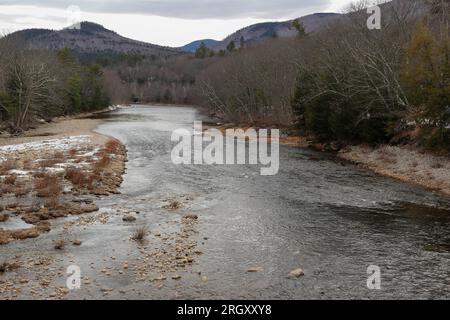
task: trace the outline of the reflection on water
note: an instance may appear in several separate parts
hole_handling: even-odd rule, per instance
[[[192,127],[194,121],[203,119],[194,109],[178,107],[141,106],[101,115],[109,120],[99,128],[100,132],[114,136],[123,141],[129,150],[129,164],[119,201],[133,205],[138,198],[146,197],[155,199],[183,194],[195,194],[195,201],[190,209],[200,215],[200,239],[206,239],[202,245],[203,254],[196,267],[209,281],[199,283],[197,276],[185,278],[182,286],[168,286],[158,291],[149,293],[153,297],[166,297],[175,290],[182,298],[265,298],[288,299],[329,298],[450,298],[450,236],[450,199],[413,186],[378,176],[364,170],[334,160],[332,156],[298,148],[280,147],[280,172],[277,176],[261,177],[258,166],[235,165],[229,166],[174,166],[169,158],[173,143],[169,140],[172,130]],[[367,267],[373,264],[380,266],[382,273],[382,291],[371,291],[366,288]],[[305,277],[297,281],[285,278],[288,272],[300,267],[305,270]],[[162,215],[149,215],[148,225],[161,223]],[[251,267],[260,267],[263,271],[252,275],[244,271]],[[155,212],[153,205],[143,203],[141,211]]]

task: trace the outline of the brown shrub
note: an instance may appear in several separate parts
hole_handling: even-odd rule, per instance
[[[77,149],[73,148],[71,148],[68,152],[69,156],[71,157],[75,157],[77,154],[78,153]]]
[[[57,159],[44,159],[39,161],[39,166],[42,168],[48,168],[52,167],[56,164],[60,163],[61,161]]]
[[[7,161],[3,161],[0,165],[0,175],[4,175],[5,174],[9,171],[14,169],[18,166],[16,166],[16,161],[12,160],[5,160]]]
[[[105,151],[110,154],[116,154],[120,152],[121,145],[119,141],[112,139],[111,139],[105,144],[104,151]]]
[[[4,178],[3,182],[5,185],[10,185],[10,186],[14,185],[17,179],[17,176],[15,175],[10,175]]]
[[[88,190],[91,191],[95,189],[95,185],[100,181],[101,181],[101,176],[97,174],[93,173],[95,174],[88,175],[90,176],[86,179],[86,181],[85,185]]]
[[[86,177],[82,170],[77,168],[70,168],[66,170],[65,175],[65,179],[69,180],[74,186],[81,186],[85,184],[86,182]]]
[[[33,161],[29,160],[25,160],[23,163],[23,169],[26,170],[32,170],[34,167]]]
[[[140,243],[144,242],[149,232],[148,227],[144,226],[145,227],[140,227],[135,230],[131,238],[133,241],[140,242]]]
[[[44,204],[45,202],[45,207],[49,209],[57,209],[59,206],[59,195],[54,195],[56,196],[52,196],[45,199]]]
[[[9,215],[7,214],[0,214],[0,222],[4,222],[8,220],[9,219]]]
[[[37,192],[37,196],[46,198],[49,197],[58,196],[60,195],[62,191],[62,187],[60,181],[57,176],[48,174],[42,174],[40,177],[35,180],[35,188]]]
[[[104,151],[102,151],[98,153],[99,160],[97,160],[94,166],[96,167],[94,168],[99,168],[99,169],[107,167],[111,162],[111,158],[110,158],[109,154]]]
[[[63,154],[61,151],[58,151],[54,153],[53,158],[59,160],[64,160],[65,158],[64,152]]]
[[[21,186],[17,186],[14,190],[14,193],[15,197],[22,197],[26,195],[30,192],[30,189],[23,185],[19,185]]]

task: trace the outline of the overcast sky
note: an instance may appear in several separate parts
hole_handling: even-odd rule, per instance
[[[0,30],[7,32],[28,28],[39,28],[60,29],[66,27],[75,20],[90,21],[98,23],[127,37],[152,43],[170,46],[180,46],[195,40],[209,38],[220,40],[239,29],[252,24],[267,21],[278,21],[290,19],[317,12],[340,12],[351,0],[345,0],[77,0],[0,0]]]

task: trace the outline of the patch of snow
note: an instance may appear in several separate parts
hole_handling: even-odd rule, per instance
[[[94,151],[88,152],[84,154],[77,155],[77,157],[91,157],[95,155],[95,154],[99,152],[100,149],[96,148]]]
[[[45,172],[46,170],[46,172],[55,173],[61,173],[66,171],[64,170],[66,169],[62,168],[48,167],[50,168],[46,168]]]
[[[65,138],[48,140],[43,141],[20,144],[4,146],[0,147],[0,152],[10,153],[20,151],[34,150],[51,149],[56,151],[60,151],[67,150],[75,146],[82,144],[86,144],[90,142],[90,136],[86,135],[79,136],[74,136]]]
[[[21,176],[28,175],[31,173],[27,171],[17,170],[10,170],[9,173],[12,174]]]

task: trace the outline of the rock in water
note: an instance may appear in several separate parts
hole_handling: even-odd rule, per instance
[[[121,219],[125,222],[132,222],[136,221],[136,217],[132,215],[128,215],[122,218],[124,219]]]
[[[255,268],[250,268],[246,271],[249,273],[263,272],[262,271],[264,270],[260,267],[253,267]]]
[[[299,269],[294,270],[289,273],[288,277],[291,278],[299,278],[305,275],[303,270],[299,268]]]
[[[186,214],[183,218],[185,219],[198,220],[198,215],[191,213]]]

